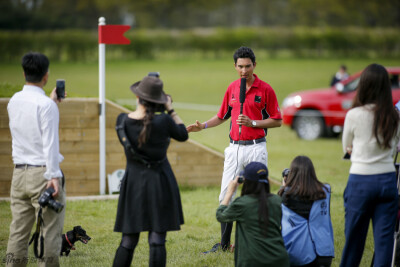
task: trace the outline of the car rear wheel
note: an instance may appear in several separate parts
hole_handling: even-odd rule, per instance
[[[320,137],[324,134],[325,126],[323,118],[321,113],[315,110],[302,110],[297,113],[294,123],[293,127],[297,134],[299,138],[307,140],[314,140]]]

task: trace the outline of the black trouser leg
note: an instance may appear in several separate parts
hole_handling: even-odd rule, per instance
[[[228,249],[230,245],[231,235],[233,224],[233,222],[228,222],[230,223],[221,223],[221,246],[223,250]]]
[[[139,239],[139,233],[135,234],[123,234],[122,238],[121,243],[116,252],[113,264],[113,267],[129,267],[131,264],[133,257],[133,255],[134,251]]]
[[[149,262],[149,266],[152,267],[162,267],[166,266],[166,254],[165,241],[166,233],[163,233],[149,232],[149,236],[148,238],[150,249]]]

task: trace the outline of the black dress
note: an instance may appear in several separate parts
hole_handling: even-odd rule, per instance
[[[176,124],[170,116],[166,114],[160,114],[154,116],[151,124],[150,135],[145,144],[138,148],[138,137],[143,127],[141,120],[137,120],[127,117],[125,121],[125,128],[126,134],[136,152],[152,161],[161,161],[159,164],[149,167],[134,159],[130,151],[125,150],[127,162],[125,174],[121,182],[120,192],[117,213],[114,231],[129,234],[145,231],[163,232],[176,230],[180,230],[180,225],[184,223],[182,208],[179,189],[173,172],[166,156],[167,151],[170,141],[170,137],[179,141],[184,141],[188,139],[188,134],[184,124]],[[126,114],[123,113],[118,116],[117,125]]]

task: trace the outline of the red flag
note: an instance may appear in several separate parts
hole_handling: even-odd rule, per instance
[[[123,34],[130,29],[130,26],[126,25],[100,25],[99,24],[98,29],[99,44],[130,44],[130,40],[126,38]]]

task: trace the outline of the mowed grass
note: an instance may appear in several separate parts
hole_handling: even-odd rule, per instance
[[[232,59],[223,60],[188,60],[120,62],[106,62],[106,95],[109,100],[130,99],[134,104],[135,98],[128,88],[131,84],[141,79],[150,71],[160,71],[166,92],[172,95],[174,102],[220,105],[224,93],[229,83],[237,78]],[[313,160],[319,180],[331,184],[333,190],[331,208],[331,213],[335,235],[335,258],[332,266],[339,266],[342,251],[344,244],[344,212],[342,195],[346,184],[350,162],[342,160],[341,139],[321,139],[314,141],[306,141],[298,139],[295,133],[285,126],[269,130],[267,139],[268,159],[271,178],[280,181],[282,170],[290,165],[291,160],[298,155],[307,155]],[[169,233],[167,237],[167,265],[172,266],[233,266],[233,253],[220,253],[204,256],[199,253],[208,249],[219,240],[220,230],[215,218],[215,213],[218,203],[219,187],[187,189],[181,190],[185,221],[181,231]],[[93,239],[87,245],[77,244],[77,250],[72,252],[68,258],[62,258],[62,266],[110,266],[121,235],[113,232],[117,200],[106,201],[86,201],[68,202],[64,230],[71,230],[74,225],[82,225]],[[272,85],[276,92],[280,104],[290,92],[309,89],[327,87],[333,74],[341,63],[347,64],[350,73],[361,70],[371,63],[375,62],[388,66],[399,65],[396,60],[353,60],[341,59],[323,60],[293,59],[258,59],[255,74]],[[52,63],[50,67],[50,80],[45,89],[50,90],[55,84],[55,79],[65,78],[69,97],[98,97],[98,64],[68,63]],[[221,152],[228,144],[229,122],[221,126],[196,133],[190,134],[190,138]],[[0,255],[5,255],[10,221],[9,202],[0,202]],[[17,64],[0,65],[0,82],[23,86],[22,68]],[[196,120],[203,121],[213,116],[216,112],[176,109],[186,124],[192,123]],[[135,251],[134,266],[147,266],[148,259],[147,233],[143,233],[139,245]],[[369,266],[373,252],[373,244],[371,234],[369,234],[361,266]],[[279,186],[275,186],[272,191],[276,193]]]

